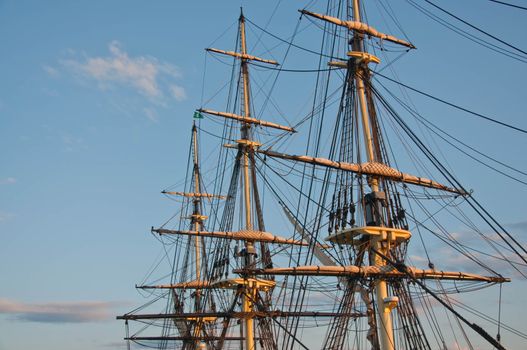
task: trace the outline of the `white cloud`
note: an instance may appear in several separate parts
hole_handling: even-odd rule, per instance
[[[156,123],[159,121],[157,115],[157,113],[151,108],[144,108],[143,111],[148,119],[155,123]]]
[[[0,313],[11,315],[17,320],[31,322],[56,323],[73,323],[92,322],[109,320],[114,318],[112,310],[123,303],[95,301],[65,302],[58,302],[34,304],[20,302],[13,300],[0,298]]]
[[[0,211],[0,222],[4,222],[9,220],[13,218],[15,216],[14,214]]]
[[[173,97],[178,101],[182,101],[186,99],[187,97],[185,90],[181,87],[176,85],[170,85],[170,91]]]
[[[8,178],[0,179],[0,185],[4,185],[15,184],[17,181],[17,179],[13,177],[6,177]]]
[[[51,77],[58,77],[60,75],[58,70],[55,68],[47,65],[43,65],[42,67],[45,72]]]
[[[186,93],[184,88],[174,84],[175,80],[181,78],[181,74],[178,68],[168,63],[161,62],[154,57],[148,56],[143,56],[131,57],[122,48],[119,42],[114,41],[109,44],[110,56],[102,57],[87,57],[83,60],[65,60],[60,63],[85,77],[93,79],[98,82],[98,85],[102,90],[115,85],[124,85],[132,88],[142,95],[157,103],[163,103],[167,96],[180,101],[186,97]]]

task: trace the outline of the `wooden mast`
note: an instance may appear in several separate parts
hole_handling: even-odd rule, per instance
[[[245,19],[242,11],[239,20],[240,30],[241,52],[241,69],[243,89],[243,117],[247,119],[251,119],[250,106],[249,73],[248,70],[247,53],[245,29]],[[245,206],[245,228],[252,231],[251,202],[251,195],[250,184],[251,182],[249,168],[249,141],[245,144],[240,144],[243,153],[242,157],[244,174],[243,178]],[[242,312],[253,312],[253,305],[257,290],[253,284],[247,283],[245,291],[242,300]],[[245,350],[255,350],[254,333],[254,318],[250,316],[245,319]],[[252,266],[255,253],[254,243],[250,241],[245,241],[246,251],[245,263],[246,267]],[[250,130],[250,123],[243,123],[241,128],[243,140],[251,141]]]
[[[207,49],[207,51],[231,56],[240,60],[240,91],[241,110],[239,115],[231,113],[202,109],[197,111],[238,121],[241,125],[241,139],[237,140],[242,171],[241,183],[243,196],[242,213],[245,222],[241,231],[204,231],[202,223],[207,217],[200,214],[200,209],[202,198],[211,198],[226,199],[227,197],[201,192],[199,171],[197,129],[194,124],[193,131],[192,148],[194,152],[193,165],[194,193],[162,191],[166,194],[177,195],[193,198],[194,210],[191,217],[193,230],[188,231],[157,229],[152,228],[152,232],[162,235],[169,234],[194,236],[196,252],[196,279],[176,284],[153,286],[140,286],[146,289],[195,289],[195,306],[197,314],[201,313],[199,302],[202,289],[236,289],[236,295],[241,297],[241,312],[236,313],[228,312],[232,317],[239,318],[243,333],[236,339],[242,342],[241,346],[245,350],[255,350],[254,319],[263,317],[255,309],[256,301],[259,296],[259,291],[269,292],[275,285],[275,281],[257,278],[249,270],[254,270],[256,252],[254,243],[267,244],[277,244],[308,245],[308,243],[298,240],[284,238],[264,231],[254,229],[255,223],[259,226],[260,218],[254,219],[252,205],[253,201],[258,201],[255,187],[254,170],[254,163],[253,154],[260,144],[252,139],[251,128],[253,124],[289,132],[296,132],[293,128],[251,117],[251,110],[249,72],[248,66],[250,61],[256,61],[268,64],[279,65],[276,61],[264,59],[247,54],[245,26],[245,19],[242,12],[239,18],[240,52],[227,51],[216,49]],[[229,278],[211,283],[201,278],[200,250],[203,237],[220,238],[243,241],[245,247],[239,255],[243,257],[244,272],[237,278]],[[186,339],[191,341],[213,339],[202,330],[203,323],[208,321],[207,317],[216,318],[212,314],[202,318],[193,313],[181,314],[181,319],[192,319],[197,317],[197,323],[192,334],[176,338]],[[259,210],[256,204],[256,211],[259,216]],[[218,339],[226,339],[224,335]],[[198,341],[195,346],[201,346]]]
[[[377,312],[379,316],[377,331],[381,350],[394,350],[395,338],[394,340],[393,324],[391,311],[394,305],[388,305],[388,284],[385,279],[379,278],[375,284],[375,301],[377,305]],[[361,65],[357,65],[355,76],[363,127],[364,139],[366,146],[368,161],[373,162],[377,161],[375,156],[373,138],[365,92],[365,85],[363,79],[364,75],[360,68]],[[363,34],[355,32],[352,43],[352,50],[358,52],[365,52],[363,40]],[[379,236],[371,236],[370,241],[370,245],[374,247],[375,251],[380,252],[384,255],[388,255],[384,244]],[[383,267],[386,264],[382,257],[370,249],[370,265]],[[354,20],[360,22],[361,17],[359,0],[353,0],[353,14]],[[373,177],[369,184],[373,193],[379,192],[378,178]]]
[[[192,129],[193,162],[194,189],[194,193],[201,194],[199,160],[199,152],[197,134],[197,128],[194,121]],[[198,195],[193,198],[193,214],[191,217],[193,229],[198,230],[203,229],[203,223],[204,217],[201,212],[201,196]],[[201,286],[201,245],[200,243],[201,237],[196,236],[194,241],[195,249],[195,270],[197,285]],[[195,291],[195,296],[194,303],[196,312],[201,312],[201,289],[197,288]],[[198,319],[192,334],[199,339],[201,335],[203,324],[202,320]],[[194,340],[193,346],[197,349],[201,346],[201,340]]]
[[[195,122],[192,129],[193,151],[193,162],[194,184],[194,193],[200,193],[200,180],[199,167],[198,152],[197,129]],[[197,219],[198,215],[201,215],[199,207],[201,203],[201,197],[197,196],[193,199],[194,208],[193,215],[193,222],[194,230],[199,231],[201,228],[201,221]],[[195,238],[196,278],[197,281],[200,281],[201,277],[200,250],[200,239],[197,235]],[[196,297],[197,299],[200,292],[196,291]]]

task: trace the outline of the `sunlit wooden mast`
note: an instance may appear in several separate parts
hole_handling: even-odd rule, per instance
[[[388,289],[387,282],[382,278],[377,281],[375,288],[377,311],[380,317],[379,325],[377,331],[381,347],[381,350],[395,350],[395,341],[394,337],[392,316],[391,312],[394,305],[389,305],[387,301],[388,293]],[[370,124],[370,117],[368,113],[362,70],[357,69],[355,77],[362,119],[364,136],[367,152],[369,162],[377,161],[373,149],[373,133]],[[352,46],[353,51],[360,52],[365,51],[363,40],[363,35],[359,33],[355,33]],[[387,249],[383,247],[382,240],[378,236],[373,236],[370,243],[379,251],[387,255]],[[382,257],[370,251],[370,264],[377,266],[382,266],[386,264]],[[359,0],[353,0],[353,14],[355,21],[361,22],[361,17],[359,4]],[[377,178],[373,176],[370,186],[374,193],[379,191],[379,187]]]
[[[375,106],[368,106],[365,89],[365,76],[372,56],[367,53],[364,46],[364,38],[365,34],[412,48],[412,44],[389,35],[384,34],[361,22],[361,17],[359,0],[353,0],[353,21],[345,21],[332,17],[301,10],[302,13],[346,28],[354,33],[351,42],[352,50],[349,54],[355,69],[354,77],[357,93],[366,153],[368,162],[377,164],[382,161],[376,157],[374,140],[376,136],[371,126],[371,117],[370,112]],[[377,330],[381,350],[395,350],[395,343],[392,316],[392,310],[396,305],[396,301],[388,297],[388,282],[381,276],[377,276],[374,287],[375,297],[379,319]],[[384,234],[369,234],[366,230],[364,234],[369,237],[370,247],[369,254],[371,267],[382,269],[386,264],[382,256],[386,256],[389,252],[390,242]],[[368,183],[374,196],[379,195],[379,175],[372,174]],[[411,234],[402,233],[403,239],[409,239]],[[379,227],[375,230],[380,232],[383,228]],[[377,215],[380,215],[380,210]]]
[[[201,209],[202,201],[200,179],[199,154],[197,131],[197,128],[194,121],[192,131],[193,161],[194,193],[196,194],[193,199],[193,212],[191,218],[191,220],[194,230],[203,230],[203,222],[206,218],[206,216],[202,215]],[[195,245],[195,276],[198,286],[195,291],[195,309],[197,313],[201,311],[201,279],[201,247],[200,240],[203,238],[196,236],[194,241]],[[202,334],[203,323],[206,319],[202,318],[196,318],[196,323],[192,335],[199,338]],[[198,340],[191,340],[196,348],[200,347],[201,340],[197,339]]]
[[[200,172],[199,153],[197,126],[193,123],[191,140],[192,148],[192,162],[193,166],[192,170],[193,184],[193,192],[162,191],[163,194],[174,195],[190,198],[192,198],[193,208],[191,216],[186,218],[191,220],[191,226],[194,231],[203,231],[203,222],[208,218],[201,212],[202,202],[202,198],[214,199],[225,199],[225,196],[210,194],[202,192],[200,180],[201,178]],[[194,244],[195,252],[195,280],[198,286],[201,282],[201,259],[201,246],[200,237],[196,235]],[[196,294],[196,299],[199,299],[200,292],[197,289]],[[199,301],[197,301],[195,305],[199,305]],[[158,231],[153,229],[152,229],[152,231]]]
[[[201,193],[200,182],[199,156],[198,149],[197,128],[194,122],[192,130],[193,152],[193,165],[194,187],[194,193],[199,194]],[[203,221],[204,217],[201,212],[201,198],[199,195],[193,198],[193,202],[194,208],[192,216],[192,222],[195,230],[200,230],[203,226]],[[196,279],[199,283],[201,279],[201,270],[200,237],[196,236],[195,239],[195,261]],[[200,297],[201,292],[197,288],[196,293],[196,306],[199,311]]]
[[[218,112],[205,109],[199,109],[205,113],[239,121],[241,125],[241,139],[237,141],[240,152],[243,172],[243,182],[245,231],[255,233],[252,212],[252,196],[255,189],[251,190],[254,179],[252,178],[250,168],[251,164],[250,155],[261,145],[252,139],[251,126],[258,125],[290,132],[295,132],[292,128],[260,120],[251,116],[251,108],[249,74],[249,61],[256,61],[267,64],[278,65],[276,61],[264,59],[248,54],[247,49],[245,26],[245,19],[242,11],[239,18],[240,52],[227,51],[216,49],[207,49],[208,51],[230,56],[240,60],[242,97],[241,115],[223,112]],[[248,314],[244,319],[245,350],[255,350],[254,326],[254,305],[258,291],[262,287],[268,288],[271,283],[274,287],[274,282],[262,280],[257,281],[246,272],[243,274],[244,292],[242,299],[242,312]],[[253,267],[256,253],[254,245],[255,240],[245,238],[245,244],[244,271],[249,271]],[[290,244],[298,244],[297,242],[289,241]],[[262,234],[259,241],[264,242]]]
[[[203,262],[202,251],[204,248],[201,240],[204,235],[193,235],[194,245],[194,263],[195,275],[193,280],[163,285],[148,285],[136,286],[136,288],[145,289],[170,289],[175,297],[176,290],[181,289],[194,289],[193,295],[194,299],[194,312],[186,313],[177,313],[178,317],[172,317],[181,334],[180,339],[190,343],[195,348],[201,348],[202,341],[207,337],[204,327],[205,322],[214,322],[217,318],[210,315],[206,317],[195,317],[197,313],[203,312],[202,297],[202,291],[211,287],[209,282],[207,276],[203,276]],[[203,198],[210,199],[226,199],[225,196],[210,194],[202,192],[199,152],[199,148],[197,127],[194,121],[192,128],[191,144],[192,158],[192,177],[191,192],[166,191],[162,191],[163,194],[181,196],[191,199],[193,207],[191,215],[184,218],[190,220],[191,231],[181,231],[184,232],[204,232],[204,222],[207,218],[202,212],[202,202]],[[160,231],[172,231],[164,229],[156,229],[152,228],[152,232],[160,233]],[[189,332],[188,326],[193,324],[193,329]],[[186,322],[191,320],[191,324]]]
[[[242,12],[239,19],[240,25],[241,47],[241,66],[243,90],[243,116],[248,119],[251,118],[250,103],[249,76],[247,58],[242,56],[247,54],[245,28],[245,20]],[[245,209],[246,230],[253,230],[251,212],[251,197],[250,184],[251,182],[249,170],[249,149],[248,144],[242,145],[243,156]],[[252,350],[255,348],[254,337],[254,323],[252,317],[248,317],[245,321],[245,346],[247,350]],[[255,297],[256,289],[250,285],[246,287],[246,292],[243,296],[242,303],[242,312],[251,312],[253,309],[253,304]],[[245,241],[247,255],[245,265],[252,265],[254,257],[255,251],[253,242]],[[250,124],[244,123],[242,126],[242,139],[250,141]]]
[[[251,214],[252,213],[251,204],[251,193],[250,186],[251,182],[249,170],[249,154],[251,137],[250,128],[250,124],[244,123],[242,126],[242,139],[250,141],[242,145],[243,157],[244,181],[245,205],[246,229],[252,230],[253,226]],[[243,116],[248,119],[251,118],[249,74],[247,58],[241,57],[241,65],[243,89]],[[253,311],[257,290],[254,285],[249,284],[246,289],[246,293],[243,295],[242,304],[242,312],[251,312]],[[245,346],[246,350],[251,350],[255,349],[254,329],[254,324],[253,317],[248,317],[245,321]],[[247,55],[245,24],[245,19],[242,12],[240,18],[241,51],[242,55]],[[249,241],[245,241],[247,255],[245,265],[252,266],[254,260],[255,250],[253,242]]]
[[[253,140],[251,130],[253,126],[265,127],[292,133],[297,131],[290,127],[252,117],[251,112],[249,73],[249,61],[255,61],[266,64],[279,65],[276,61],[264,59],[248,54],[247,49],[245,27],[245,19],[242,12],[239,19],[240,52],[228,51],[210,48],[206,51],[233,57],[240,60],[241,114],[221,112],[203,108],[198,109],[199,112],[234,120],[241,124],[241,139],[237,141],[237,147],[241,153],[242,181],[243,193],[244,229],[237,231],[205,231],[201,225],[194,223],[194,229],[189,231],[175,230],[160,228],[156,229],[152,228],[152,232],[162,235],[186,235],[195,237],[197,247],[202,237],[244,241],[245,246],[244,269],[239,277],[211,282],[205,279],[198,279],[171,284],[137,286],[142,289],[194,289],[198,291],[205,289],[228,289],[237,290],[236,295],[241,295],[241,311],[224,313],[212,312],[191,312],[175,313],[169,317],[178,320],[209,320],[220,317],[239,318],[244,326],[243,336],[239,337],[218,337],[202,334],[199,328],[188,336],[172,337],[175,340],[205,341],[244,340],[244,350],[255,350],[254,319],[266,317],[335,317],[335,313],[308,312],[294,313],[256,310],[255,303],[259,291],[269,292],[275,285],[274,281],[255,277],[249,270],[253,270],[256,251],[254,243],[299,245],[303,246],[310,244],[304,241],[285,238],[255,228],[255,221],[252,215],[252,201],[257,195],[251,166],[255,167],[253,154],[261,144]],[[194,192],[178,192],[166,191],[162,193],[193,198],[194,203],[200,203],[202,198],[215,199],[224,199],[228,197],[212,194],[202,193],[199,185],[199,164],[195,158]],[[130,320],[166,318],[166,315],[137,315],[129,314],[117,318]],[[207,218],[195,210],[192,216],[202,221]],[[193,145],[197,157],[197,138]],[[143,340],[149,337],[134,337],[133,340]],[[171,337],[158,337],[167,341]],[[360,313],[349,316],[360,317]]]

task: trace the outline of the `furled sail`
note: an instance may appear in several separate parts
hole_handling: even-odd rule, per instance
[[[467,195],[466,191],[462,189],[453,188],[439,183],[433,180],[405,173],[381,163],[373,162],[359,163],[361,164],[336,161],[319,157],[314,157],[302,155],[292,155],[266,150],[257,150],[257,152],[271,157],[308,163],[349,171],[361,175],[367,175],[383,177],[395,181],[417,185],[425,187],[437,189],[462,195]]]

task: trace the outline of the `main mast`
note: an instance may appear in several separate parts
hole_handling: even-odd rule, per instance
[[[394,350],[394,337],[392,316],[391,311],[395,304],[394,299],[390,300],[388,297],[388,287],[387,282],[381,278],[375,282],[375,296],[376,308],[379,316],[379,320],[377,329],[381,350]],[[379,160],[375,158],[373,136],[368,109],[374,106],[367,106],[364,80],[365,72],[361,70],[366,67],[365,65],[357,65],[355,72],[355,78],[359,100],[364,138],[367,154],[367,158],[369,162],[375,162]],[[370,247],[374,247],[374,250],[370,249],[370,265],[377,266],[383,266],[386,264],[379,252],[385,256],[388,255],[386,240],[382,240],[382,235],[370,236]],[[363,34],[355,32],[352,43],[353,52],[357,52],[367,54],[364,47],[363,38]],[[361,22],[361,16],[359,0],[353,0],[353,17],[356,22]],[[379,189],[378,178],[372,177],[369,184],[374,198],[378,197]],[[383,213],[380,209],[377,214]],[[380,223],[385,220],[377,220]]]

